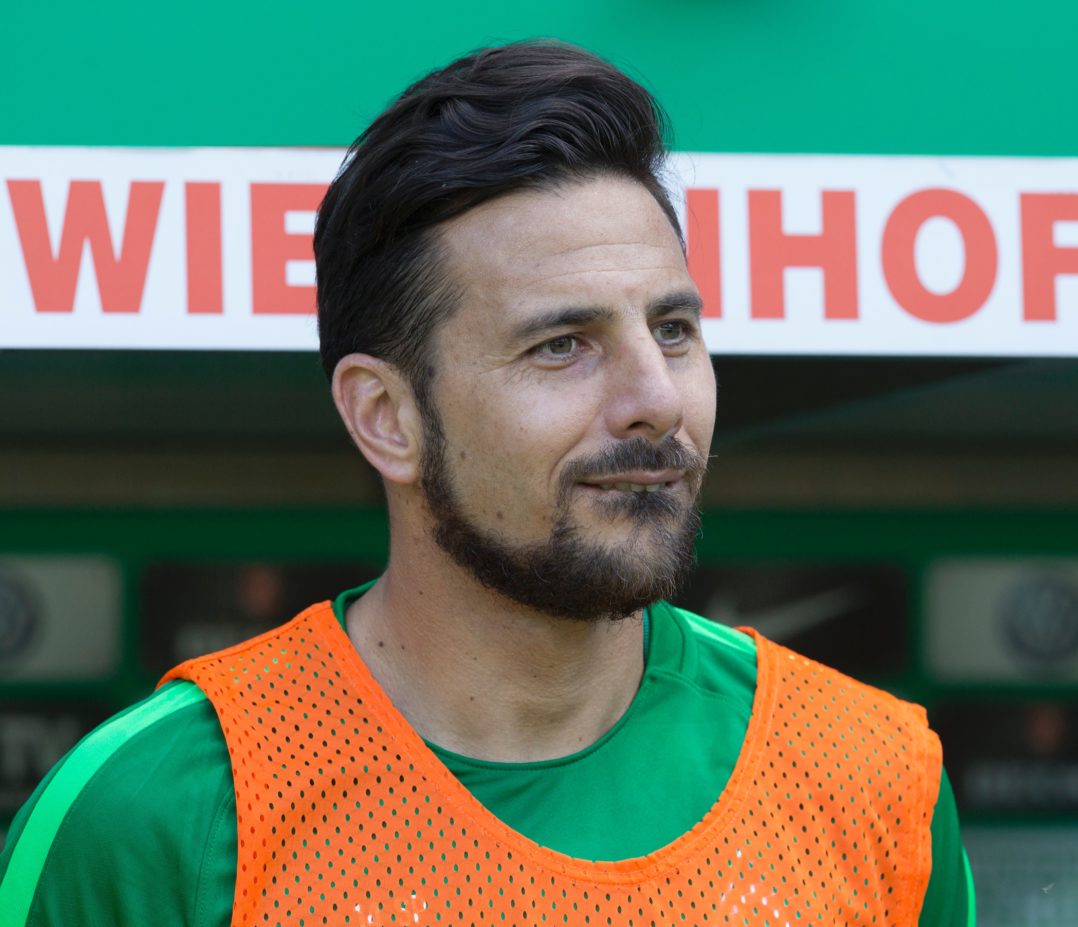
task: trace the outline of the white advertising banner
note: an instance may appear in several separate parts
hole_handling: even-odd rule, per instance
[[[767,355],[1078,356],[1078,159],[787,155],[678,154],[672,158],[671,182],[684,222],[690,268],[705,300],[704,334],[713,353]],[[311,236],[315,211],[344,154],[342,149],[175,149],[0,147],[0,348],[266,349],[310,350],[316,347]]]

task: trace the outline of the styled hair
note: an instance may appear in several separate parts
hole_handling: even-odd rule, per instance
[[[495,197],[526,188],[542,189],[603,174],[616,174],[638,181],[654,196],[680,237],[678,220],[660,178],[665,155],[663,137],[667,119],[650,92],[604,60],[578,47],[549,41],[533,41],[480,50],[427,75],[405,90],[353,143],[320,208],[314,234],[321,361],[330,379],[340,358],[352,352],[371,354],[392,363],[409,379],[422,408],[435,373],[430,354],[431,335],[461,299],[446,268],[437,226]]]

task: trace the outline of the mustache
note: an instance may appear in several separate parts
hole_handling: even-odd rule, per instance
[[[669,436],[657,445],[642,437],[636,437],[612,444],[592,455],[570,461],[560,476],[561,492],[566,493],[577,483],[612,477],[628,471],[640,470],[657,471],[672,469],[684,471],[690,482],[699,483],[706,471],[707,461],[706,456],[683,444],[673,437]]]

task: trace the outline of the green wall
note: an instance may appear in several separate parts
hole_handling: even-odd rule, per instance
[[[32,684],[0,682],[0,696],[66,698],[90,694],[119,708],[147,692],[163,668],[141,667],[136,652],[142,625],[154,617],[141,614],[140,597],[146,569],[161,563],[356,563],[355,584],[374,577],[370,567],[385,561],[388,531],[384,509],[222,509],[182,510],[168,509],[59,510],[35,509],[0,511],[0,556],[102,555],[115,560],[123,575],[123,660],[118,675],[93,682]],[[907,672],[900,677],[875,679],[929,705],[949,687],[937,684],[923,668],[918,651],[922,630],[921,582],[929,565],[940,557],[1074,557],[1076,550],[1074,513],[1063,511],[883,510],[821,511],[731,510],[705,512],[702,535],[697,550],[701,569],[714,564],[783,563],[813,565],[844,564],[892,564],[910,578],[912,632]],[[1024,687],[1009,687],[1011,695],[1058,697],[1060,686],[1048,677]],[[341,590],[334,588],[319,593],[328,599]]]
[[[590,47],[645,79],[672,113],[678,149],[715,151],[1078,155],[1078,121],[1074,117],[1078,5],[1071,0],[1030,0],[1021,4],[964,0],[829,0],[553,0],[535,4],[418,1],[410,4],[237,2],[156,6],[124,0],[97,5],[61,0],[51,4],[8,4],[0,37],[0,85],[3,98],[0,144],[181,145],[346,145],[393,94],[423,72],[472,47],[530,36],[554,36]]]

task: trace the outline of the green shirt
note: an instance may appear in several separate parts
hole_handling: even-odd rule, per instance
[[[86,924],[222,927],[229,925],[236,874],[236,815],[229,756],[213,707],[192,683],[173,682],[92,732],[48,775],[16,818],[0,859],[0,911],[16,914],[9,927],[55,927]],[[431,746],[440,759],[493,814],[538,843],[583,859],[618,859],[642,855],[674,840],[702,818],[726,784],[741,749],[756,687],[755,648],[747,636],[661,603],[650,608],[645,637],[647,661],[639,692],[619,722],[593,745],[571,756],[537,763],[511,764],[477,761]],[[933,869],[920,924],[962,927],[973,922],[972,897],[951,787],[944,776],[932,823]],[[342,623],[344,610],[366,587],[343,594],[333,605]]]

